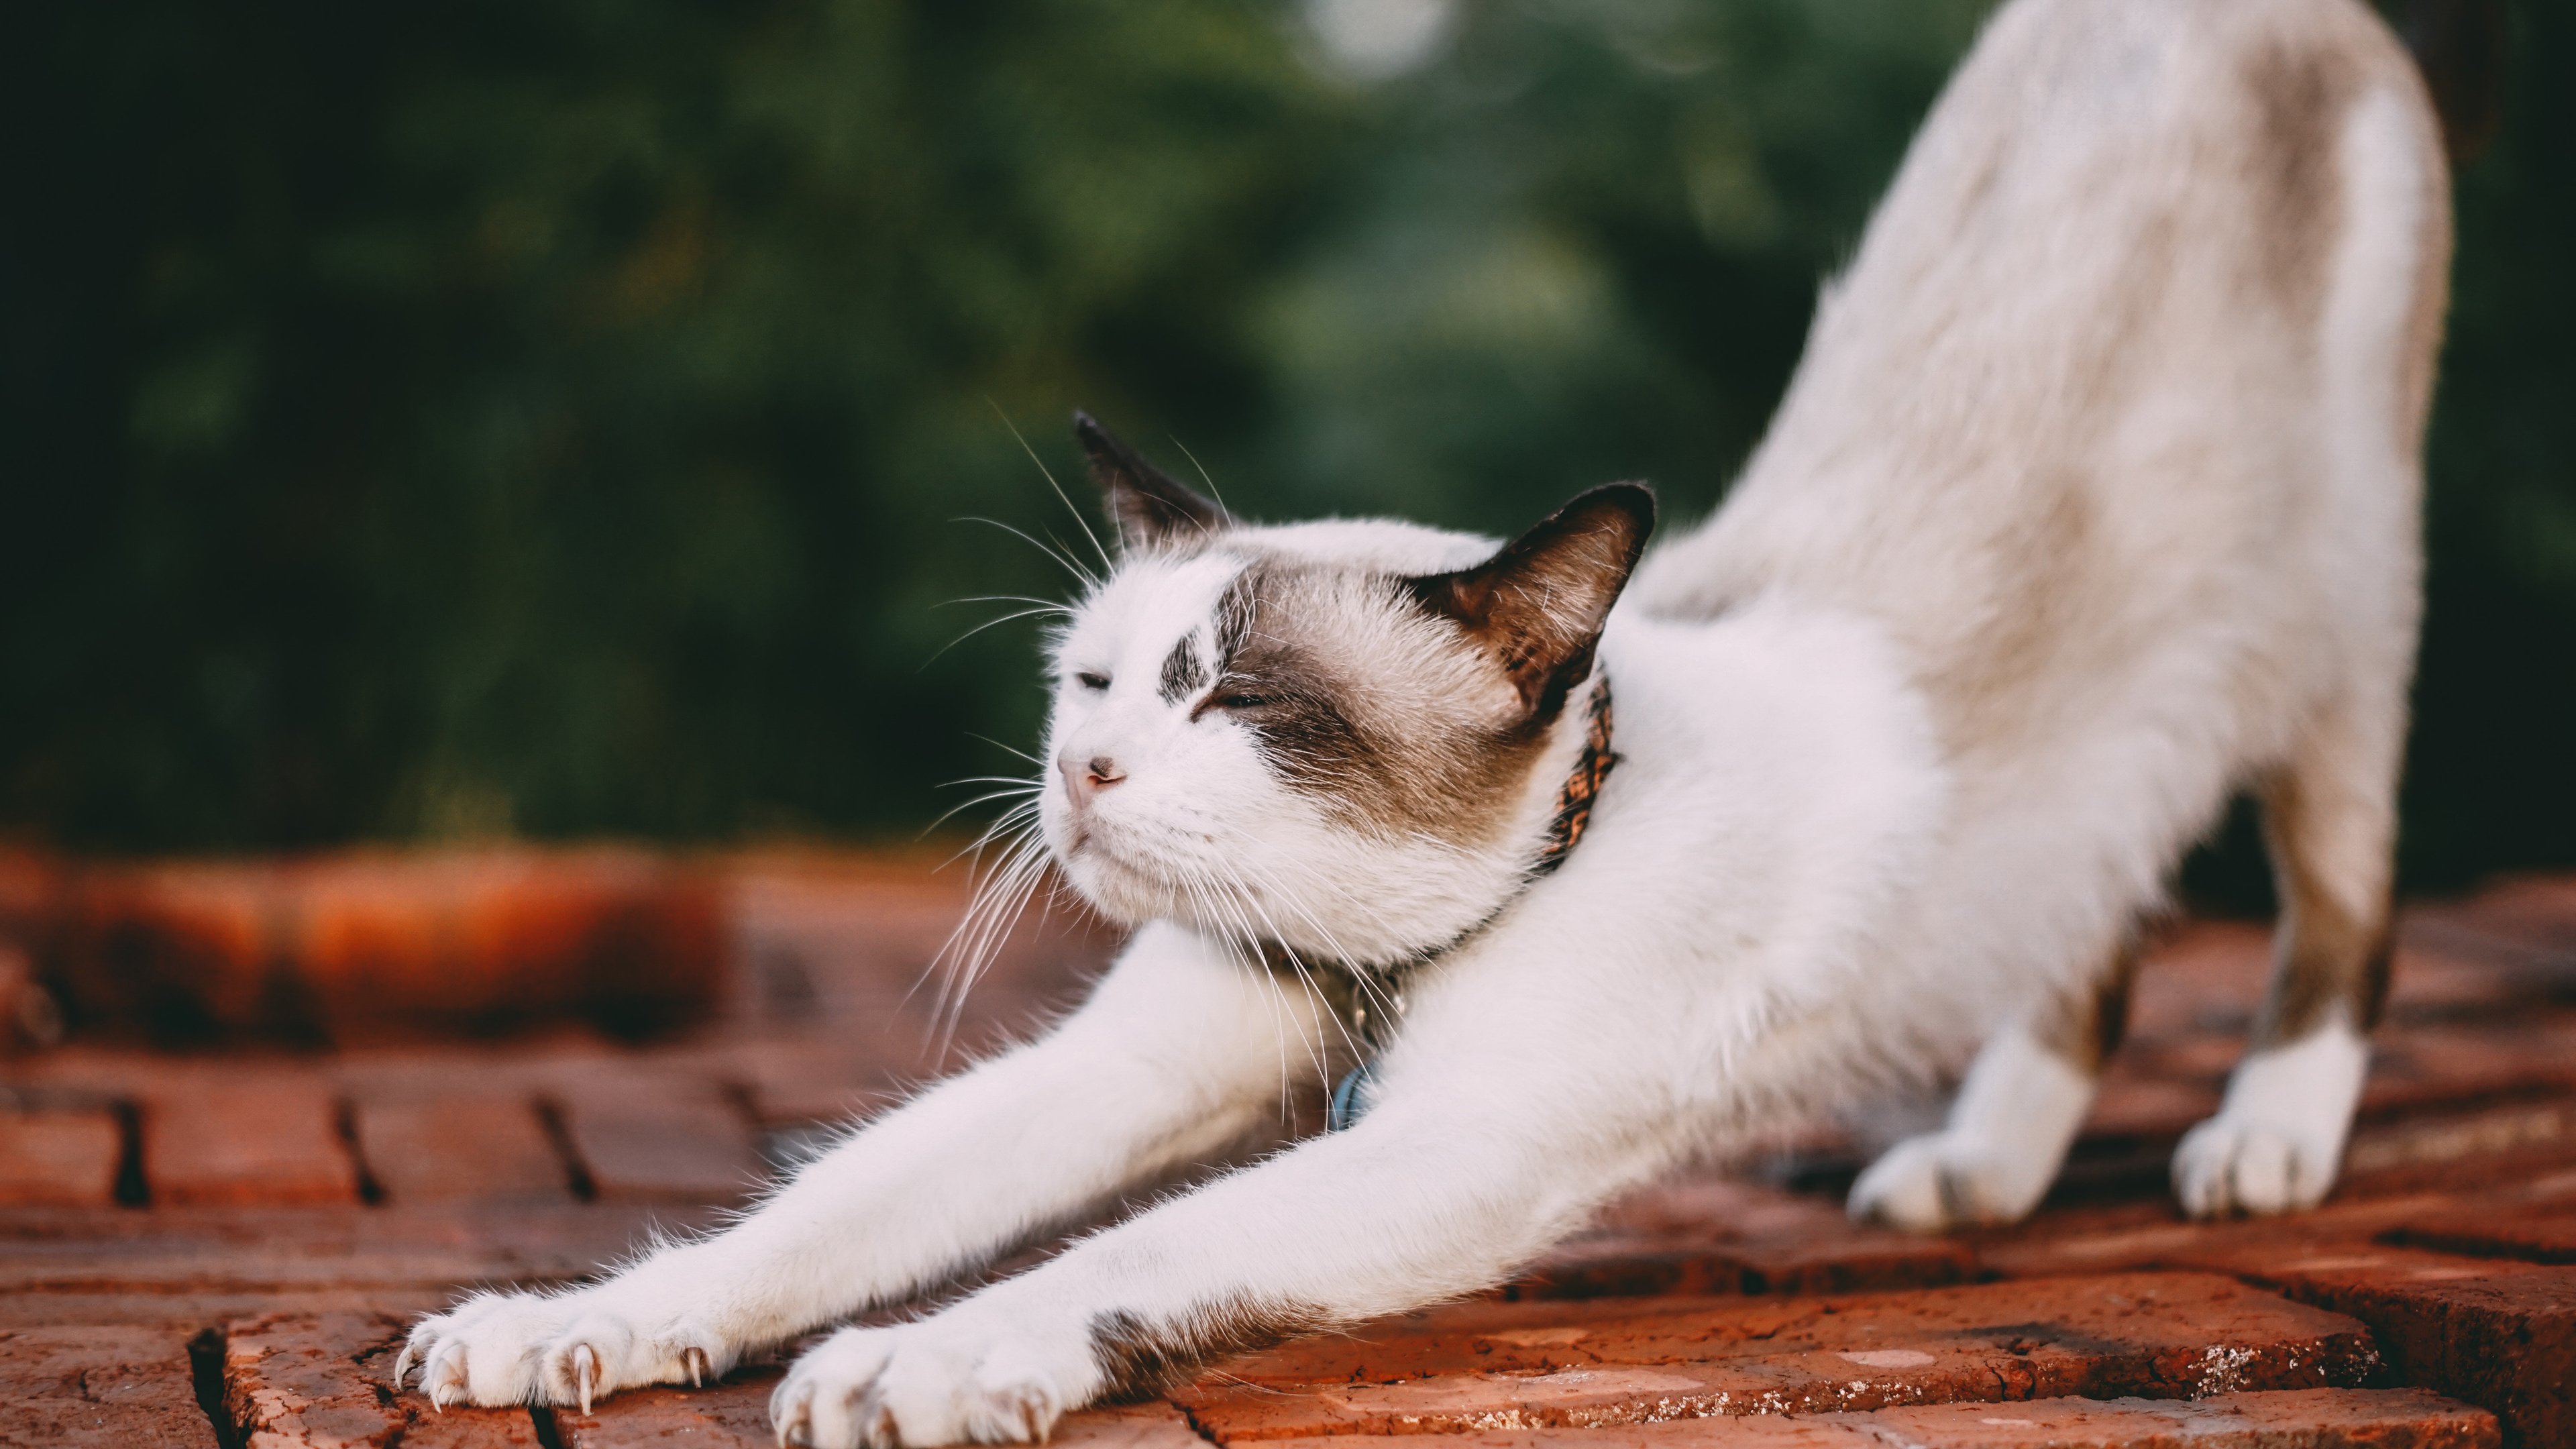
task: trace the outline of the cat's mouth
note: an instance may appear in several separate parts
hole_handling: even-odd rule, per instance
[[[1060,866],[1082,895],[1108,914],[1134,922],[1171,913],[1168,907],[1177,894],[1167,871],[1158,869],[1149,852],[1140,852],[1095,818],[1081,813],[1064,820],[1054,849]]]

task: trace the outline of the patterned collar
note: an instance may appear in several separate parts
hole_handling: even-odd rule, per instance
[[[1561,867],[1585,835],[1599,792],[1621,757],[1612,748],[1611,692],[1607,675],[1596,666],[1583,746],[1562,788],[1541,849],[1511,893],[1487,914],[1445,942],[1380,968],[1333,961],[1331,971],[1316,976],[1366,1051],[1364,1059],[1338,1082],[1328,1102],[1327,1127],[1338,1132],[1351,1124],[1366,1107],[1361,1095],[1373,1079],[1375,1059],[1386,1047],[1405,1007],[1404,984],[1415,972],[1451,954],[1487,929],[1535,884]],[[1266,961],[1275,971],[1292,965],[1284,947],[1265,941],[1262,949]]]

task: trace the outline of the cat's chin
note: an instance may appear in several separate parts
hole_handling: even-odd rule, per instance
[[[1067,844],[1057,844],[1051,851],[1059,872],[1091,909],[1114,924],[1130,929],[1177,915],[1177,892],[1150,872],[1121,860],[1092,837]]]

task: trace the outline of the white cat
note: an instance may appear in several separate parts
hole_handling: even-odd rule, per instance
[[[2026,1214],[2054,1176],[2114,1038],[2136,921],[2235,788],[2260,792],[2287,906],[2272,1000],[2220,1113],[2183,1142],[2175,1184],[2192,1213],[2272,1212],[2314,1203],[2333,1182],[2385,979],[2393,797],[2418,609],[2418,460],[2448,261],[2446,174],[2421,81],[2359,0],[2018,0],[1996,18],[1931,115],[1847,274],[1829,289],[1779,420],[1719,515],[1638,567],[1653,507],[1635,486],[1591,492],[1510,545],[1391,522],[1243,525],[1082,421],[1125,551],[1058,640],[1043,835],[1063,873],[1135,937],[1064,1025],[862,1127],[731,1229],[560,1294],[481,1294],[417,1326],[405,1355],[437,1402],[576,1402],[636,1384],[694,1381],[863,1307],[898,1300],[1181,1165],[1211,1159],[1274,1121],[1284,1086],[1319,1093],[1353,1069],[1332,1130],[1176,1196],[915,1323],[841,1331],[798,1360],[772,1401],[782,1440],[831,1445],[1039,1439],[1068,1408],[1161,1384],[1224,1349],[1403,1309],[1492,1284],[1569,1232],[1609,1194],[1979,1052],[1946,1128],[1891,1151],[1854,1188],[1854,1210],[1922,1229]]]

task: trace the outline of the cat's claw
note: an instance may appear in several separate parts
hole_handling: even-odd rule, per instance
[[[590,1415],[593,1396],[598,1384],[599,1372],[597,1356],[587,1343],[575,1345],[571,1354],[571,1372],[581,1413],[586,1417]]]
[[[463,1402],[468,1399],[467,1356],[462,1344],[451,1344],[438,1352],[422,1369],[423,1390],[434,1411],[441,1413],[452,1395],[456,1401]]]
[[[567,1294],[492,1293],[472,1295],[447,1312],[426,1317],[413,1330],[397,1362],[397,1390],[417,1366],[419,1390],[436,1404],[463,1403],[492,1407],[520,1404],[555,1405],[589,1414],[600,1401],[624,1390],[652,1384],[707,1384],[719,1381],[737,1360],[723,1335],[704,1323],[661,1312],[637,1312],[635,1300],[586,1290]]]

